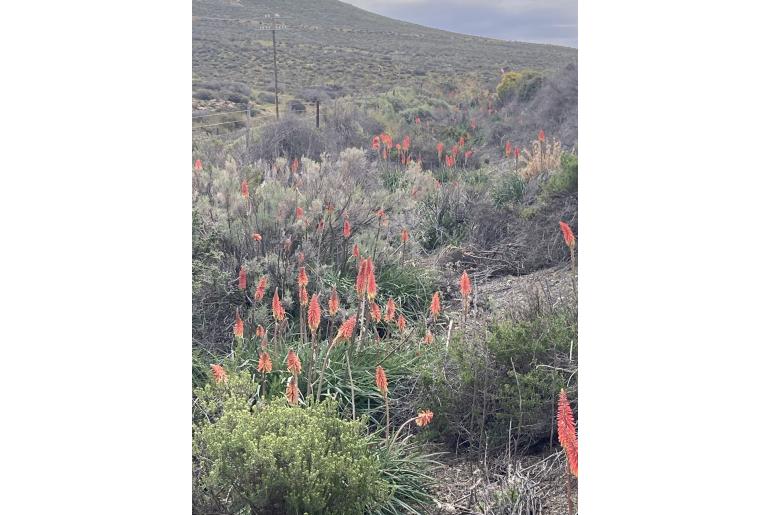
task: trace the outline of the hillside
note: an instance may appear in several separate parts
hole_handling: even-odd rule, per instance
[[[425,83],[470,77],[491,88],[499,79],[501,68],[516,69],[556,70],[577,60],[577,50],[559,46],[509,42],[442,31],[377,15],[336,0],[194,0],[192,5],[193,91],[197,102],[211,101],[224,90],[235,101],[250,97],[268,105],[272,100],[268,94],[273,88],[271,32],[257,30],[267,14],[278,13],[287,30],[278,32],[279,91],[295,97],[312,86],[322,86],[335,95],[382,92],[397,86],[419,86]]]

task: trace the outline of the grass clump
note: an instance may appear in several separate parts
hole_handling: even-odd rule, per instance
[[[561,156],[560,169],[554,174],[550,176],[544,187],[544,192],[550,195],[563,193],[576,192],[578,185],[578,159],[576,155],[570,153],[566,153]]]

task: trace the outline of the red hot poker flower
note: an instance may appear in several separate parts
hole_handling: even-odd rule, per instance
[[[428,345],[432,343],[434,339],[432,332],[428,329],[424,337],[423,342]]]
[[[359,269],[355,284],[355,289],[360,299],[364,295],[367,289],[369,281],[370,269],[370,259],[363,259],[359,265]]]
[[[238,281],[239,289],[241,290],[245,290],[247,285],[247,277],[245,268],[242,266],[239,272],[239,277]]]
[[[558,438],[560,443],[564,449],[567,456],[570,472],[576,477],[578,477],[578,441],[575,428],[573,412],[572,411],[564,389],[562,388],[560,392],[560,396],[558,404],[557,420]]]
[[[276,286],[274,296],[272,302],[272,307],[273,315],[276,321],[282,321],[285,317],[285,313],[284,309],[281,304],[280,299],[278,295],[278,289]]]
[[[303,218],[304,212],[303,208],[298,206],[295,210],[295,218],[296,220],[300,220]]]
[[[443,153],[444,149],[444,144],[440,142],[438,144],[437,142],[436,148],[439,160],[443,159],[442,158]]]
[[[457,156],[459,152],[459,148],[457,145],[453,145],[451,149],[452,156],[455,157]]]
[[[319,326],[320,322],[321,312],[317,293],[313,293],[308,309],[308,314],[307,318],[309,327],[313,335]]]
[[[409,136],[407,134],[403,139],[401,147],[406,153],[409,149],[411,144],[411,140]]]
[[[538,134],[538,140],[542,142],[545,140],[545,134],[543,130],[541,129]]]
[[[353,257],[358,258],[360,258],[360,252],[359,247],[357,243],[355,243],[353,247],[352,252]]]
[[[262,338],[264,337],[266,333],[265,329],[262,325],[258,325],[255,332],[257,338]]]
[[[575,244],[575,238],[573,233],[569,225],[562,221],[560,221],[559,224],[564,237],[565,243],[570,249],[573,249]]]
[[[464,271],[460,279],[460,291],[463,297],[467,298],[470,294],[472,289],[469,277],[466,270]]]
[[[346,319],[340,327],[336,336],[334,342],[341,340],[347,340],[351,338],[353,334],[355,328],[356,322],[356,317],[357,316],[353,315]]]
[[[375,268],[370,257],[369,261],[369,265],[367,285],[367,295],[370,301],[373,301],[376,296],[377,290],[377,286],[375,276]]]
[[[333,288],[331,295],[328,302],[328,306],[330,315],[335,316],[339,308],[339,300],[336,288]]]
[[[473,152],[471,150],[468,150],[464,153],[464,157],[466,161],[473,155]]]
[[[245,200],[249,198],[249,188],[247,180],[243,180],[241,184],[241,192],[242,196]]]
[[[272,363],[270,358],[267,352],[260,353],[257,370],[262,373],[268,373],[272,372]]]
[[[379,136],[374,136],[372,139],[371,148],[374,150],[379,151],[380,147],[380,140]]]
[[[439,292],[434,292],[431,303],[430,308],[431,315],[435,318],[440,314],[441,308],[440,303]]]
[[[427,425],[431,422],[434,415],[432,411],[428,410],[423,411],[419,411],[417,416],[415,422],[418,426],[423,427]]]
[[[505,149],[504,150],[506,157],[510,157],[510,156],[512,152],[512,143],[509,141],[507,141],[505,145]]]
[[[294,406],[298,405],[299,391],[294,377],[291,377],[287,385],[286,393],[286,397],[289,403]]]
[[[297,280],[299,286],[301,287],[305,287],[307,286],[309,282],[305,269],[304,265],[303,267],[300,267]]]
[[[256,232],[252,234],[252,239],[257,242],[261,242],[262,241],[262,237],[260,233],[256,233]]]
[[[401,234],[401,240],[404,244],[405,243],[409,240],[409,233],[407,229],[405,228],[403,228]]]
[[[514,152],[515,158],[517,159],[520,157],[521,151],[519,147],[515,147]]]
[[[299,291],[299,299],[300,305],[304,307],[308,305],[308,294],[306,288],[302,286]]]
[[[377,303],[372,303],[371,306],[370,311],[372,319],[377,322],[380,322],[382,318],[382,314],[381,309]]]
[[[299,375],[302,369],[301,362],[299,358],[292,348],[290,350],[287,357],[287,370],[294,375]]]
[[[299,167],[299,162],[297,158],[294,158],[291,165],[291,169],[292,173],[296,173]]]
[[[351,236],[351,227],[350,223],[348,219],[345,219],[343,223],[343,236],[346,240],[347,239]]]
[[[211,369],[216,383],[227,382],[227,373],[221,365],[217,364],[211,364]]]
[[[239,312],[240,311],[236,310],[236,318],[234,328],[234,335],[237,337],[241,338],[243,337],[244,329],[244,323],[240,316]]]
[[[381,394],[384,396],[388,393],[388,381],[384,369],[378,364],[375,371],[375,383]]]
[[[267,285],[267,276],[262,276],[259,281],[255,294],[255,300],[260,301],[263,299]]]
[[[406,320],[402,313],[401,315],[400,313],[397,323],[398,329],[402,332],[404,332],[406,325]]]
[[[453,155],[449,154],[448,154],[445,159],[447,168],[448,167],[451,168],[454,166],[455,162]]]
[[[198,171],[202,170],[202,163],[200,159],[196,159],[195,163],[194,164],[194,168],[197,172]]]
[[[393,320],[395,316],[396,308],[394,300],[393,301],[392,297],[387,300],[386,308],[385,321],[391,321]]]

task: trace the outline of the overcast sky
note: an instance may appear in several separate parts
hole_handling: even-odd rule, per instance
[[[431,27],[462,33],[506,40],[556,44],[577,48],[577,0],[341,0],[345,2],[382,15]]]

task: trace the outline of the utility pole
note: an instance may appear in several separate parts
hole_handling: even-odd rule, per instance
[[[277,20],[280,16],[278,13],[273,15],[266,15],[263,17],[270,20],[270,25],[260,25],[256,30],[270,30],[272,33],[274,80],[275,105],[276,119],[279,119],[278,80],[277,62],[276,39],[276,30],[284,30],[287,28],[284,24],[278,25]]]

